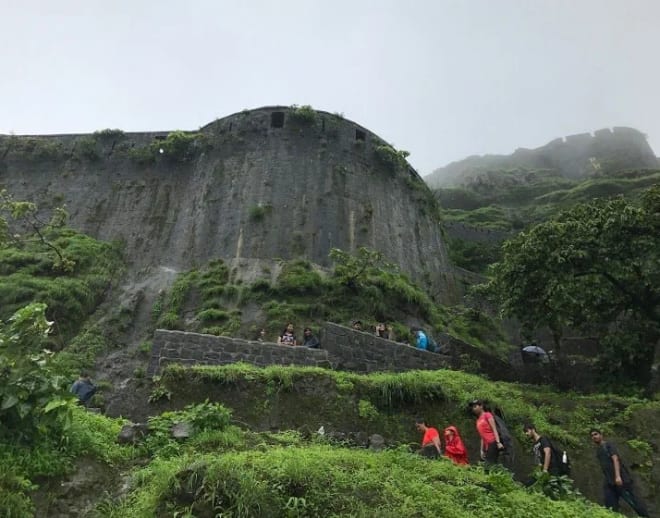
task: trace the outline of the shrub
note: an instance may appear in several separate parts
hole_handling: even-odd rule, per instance
[[[307,124],[311,124],[315,122],[317,115],[316,111],[309,105],[298,106],[292,104],[290,116],[292,120],[300,123]]]
[[[250,207],[249,212],[249,217],[252,221],[259,222],[265,219],[265,218],[272,210],[272,205],[268,204],[264,205],[259,204],[254,206]]]

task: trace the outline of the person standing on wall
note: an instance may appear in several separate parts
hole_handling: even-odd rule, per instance
[[[605,507],[617,512],[619,511],[619,501],[621,498],[640,516],[649,517],[648,511],[644,502],[634,494],[632,478],[628,469],[621,459],[615,445],[604,440],[604,436],[599,429],[593,428],[590,432],[591,439],[597,446],[596,456],[599,463],[605,479],[603,487]]]

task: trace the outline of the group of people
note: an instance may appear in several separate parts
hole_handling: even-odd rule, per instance
[[[280,345],[297,346],[304,346],[310,348],[320,348],[320,341],[312,332],[311,328],[307,327],[304,328],[302,341],[299,341],[294,332],[294,327],[293,323],[289,322],[278,337],[276,343]],[[266,338],[266,330],[262,328],[257,339],[258,341],[263,342],[269,341]]]
[[[403,342],[407,345],[411,345],[419,349],[426,350],[432,352],[440,352],[440,348],[433,338],[420,328],[414,327],[409,329],[412,337],[412,343],[407,340]],[[392,341],[396,341],[393,329],[391,326],[383,322],[378,322],[374,328],[374,333],[377,337],[387,339]],[[363,325],[360,320],[353,320],[351,326],[355,331],[364,331]]]
[[[423,456],[431,458],[436,458],[443,455],[442,445],[439,433],[437,429],[430,426],[423,418],[418,418],[415,423],[417,430],[423,433],[420,452]],[[464,465],[469,464],[468,460],[467,451],[456,427],[452,425],[444,429],[444,456],[452,460],[455,464]]]
[[[644,502],[634,494],[633,483],[630,472],[622,460],[615,445],[605,440],[601,430],[594,428],[590,432],[591,441],[597,446],[596,456],[604,477],[603,491],[605,507],[618,511],[621,498],[640,516],[649,517],[648,511]],[[480,456],[487,470],[495,464],[501,464],[511,470],[513,459],[513,446],[511,436],[503,420],[497,415],[491,412],[483,400],[475,399],[469,403],[469,408],[476,418],[476,429],[480,438]],[[550,439],[540,434],[532,422],[523,424],[523,432],[533,443],[532,450],[536,463],[543,472],[557,477],[570,475],[571,466],[566,451],[562,452],[555,447]],[[443,455],[442,442],[438,430],[430,426],[423,418],[416,418],[415,425],[417,430],[423,434],[420,453],[426,457],[435,458]],[[450,459],[457,464],[469,464],[467,451],[456,427],[452,425],[444,429],[444,456]],[[537,478],[530,478],[525,485],[532,485]]]

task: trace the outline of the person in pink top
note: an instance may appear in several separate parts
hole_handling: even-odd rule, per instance
[[[488,469],[493,465],[498,463],[500,452],[504,450],[504,446],[499,436],[494,417],[492,413],[484,409],[484,404],[482,400],[474,400],[469,403],[470,410],[477,418],[476,427],[481,439],[481,448],[480,446],[481,457],[485,462],[485,468]]]

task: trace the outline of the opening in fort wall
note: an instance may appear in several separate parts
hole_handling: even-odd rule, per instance
[[[284,125],[284,119],[285,115],[284,112],[272,112],[271,115],[271,128],[282,128]]]

